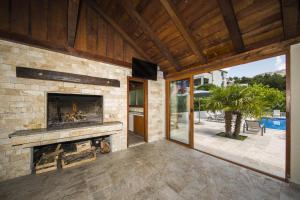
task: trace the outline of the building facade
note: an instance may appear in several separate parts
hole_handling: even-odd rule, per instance
[[[195,87],[200,86],[206,85],[208,84],[212,84],[221,87],[225,87],[227,86],[228,72],[224,70],[217,70],[207,73],[205,73],[197,75],[194,76],[194,83]]]

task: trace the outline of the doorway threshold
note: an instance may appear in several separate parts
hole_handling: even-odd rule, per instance
[[[144,138],[130,131],[129,130],[128,137],[128,147],[132,147],[144,144],[147,143],[144,140]]]

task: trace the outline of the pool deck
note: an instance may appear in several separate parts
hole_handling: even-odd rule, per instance
[[[283,178],[285,177],[285,156],[286,134],[284,130],[266,129],[266,133],[261,137],[260,132],[251,132],[249,131],[242,135],[249,136],[243,141],[221,137],[216,135],[218,133],[224,131],[224,123],[212,122],[204,120],[199,124],[194,124],[194,135],[195,149],[196,149],[215,155],[240,164],[248,166],[274,175]],[[183,129],[188,128],[183,124],[179,124],[179,129],[174,129],[172,130],[174,137],[182,141],[186,141],[185,137],[181,134]]]

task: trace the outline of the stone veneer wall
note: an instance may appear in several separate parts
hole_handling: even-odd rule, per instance
[[[46,92],[57,92],[104,95],[104,122],[119,121],[123,122],[123,131],[113,136],[113,151],[121,150],[127,148],[127,118],[126,114],[127,108],[127,76],[131,75],[131,70],[121,67],[66,55],[41,49],[18,44],[11,42],[0,40],[0,181],[32,173],[30,172],[31,157],[31,148],[11,147],[11,142],[7,135],[17,130],[40,128],[46,127]],[[58,71],[120,80],[121,86],[120,88],[50,81],[16,78],[16,66],[28,67]],[[164,131],[164,82],[162,74],[159,72],[158,81],[149,81],[149,141],[159,140],[165,136]]]
[[[148,81],[148,142],[150,142],[158,140],[165,137],[165,111],[166,113],[165,106],[165,80],[161,79],[157,81]]]

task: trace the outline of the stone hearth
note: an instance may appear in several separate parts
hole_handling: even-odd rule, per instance
[[[23,130],[17,131],[9,135],[11,139],[11,144],[14,146],[20,146],[24,148],[51,144],[71,141],[103,136],[108,136],[120,133],[123,128],[123,124],[120,122],[107,122],[107,123],[85,127],[53,130],[43,129]],[[114,144],[112,136],[112,144]]]

